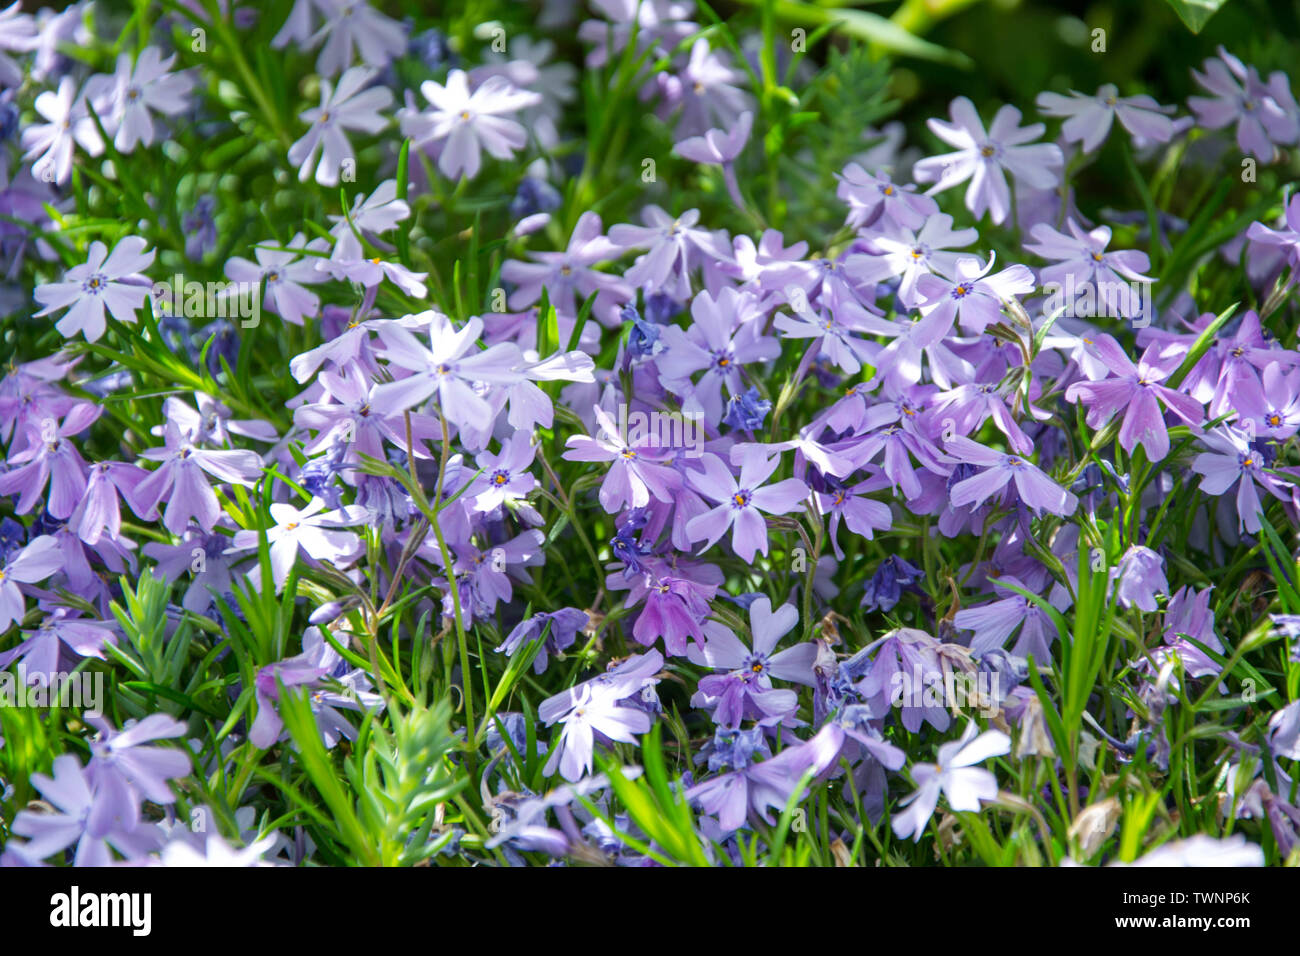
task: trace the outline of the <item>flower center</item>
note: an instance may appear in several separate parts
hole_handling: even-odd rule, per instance
[[[752,498],[752,492],[749,490],[740,490],[733,495],[733,503],[735,508],[743,508],[748,507]]]

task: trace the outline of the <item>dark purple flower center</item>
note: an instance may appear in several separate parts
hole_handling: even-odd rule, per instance
[[[752,498],[752,491],[745,489],[737,491],[732,497],[734,507],[738,509],[748,507]]]
[[[963,298],[969,294],[972,289],[972,285],[963,282],[954,287],[951,294],[954,299],[958,299]]]
[[[96,273],[87,279],[83,284],[83,290],[92,294],[101,294],[108,284],[108,277],[102,273]]]
[[[493,473],[491,480],[494,485],[498,487],[505,485],[510,481],[510,473],[504,469],[499,469]]]

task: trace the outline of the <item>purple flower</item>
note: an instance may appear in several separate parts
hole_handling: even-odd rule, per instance
[[[997,779],[991,772],[972,765],[1010,752],[1010,738],[999,730],[990,730],[979,733],[975,722],[971,721],[960,739],[941,744],[936,764],[916,764],[911,772],[918,789],[901,802],[907,809],[893,817],[891,824],[895,834],[902,840],[910,836],[918,843],[942,795],[947,797],[949,807],[955,812],[977,812],[981,803],[996,799],[998,791]]]
[[[258,246],[254,248],[256,263],[240,257],[232,257],[225,263],[225,275],[234,282],[259,286],[264,283],[266,292],[262,306],[296,325],[304,325],[304,318],[315,317],[320,311],[320,298],[302,286],[325,282],[329,277],[318,269],[319,253],[324,253],[329,248],[328,239],[317,238],[308,242],[302,233],[297,233],[282,250]]]
[[[89,83],[79,94],[72,76],[63,76],[57,91],[47,90],[37,96],[34,103],[35,109],[48,123],[33,123],[23,130],[22,139],[25,160],[33,160],[32,175],[36,180],[66,184],[71,176],[74,145],[78,145],[92,157],[100,155],[105,145],[87,106],[87,99],[92,90]]]
[[[511,343],[499,343],[483,350],[476,348],[484,326],[480,318],[473,317],[458,331],[445,316],[430,312],[430,348],[424,348],[407,329],[400,326],[385,327],[381,334],[387,346],[385,356],[392,366],[409,370],[412,374],[393,382],[378,386],[372,394],[376,406],[385,413],[403,411],[417,406],[436,394],[440,411],[460,429],[466,446],[472,450],[483,448],[497,412],[476,386],[510,385],[521,377],[516,370],[524,361],[518,347]]]
[[[993,588],[1002,598],[982,605],[965,607],[954,616],[953,623],[957,628],[974,632],[969,644],[972,656],[982,658],[1002,648],[1010,636],[1019,628],[1019,637],[1011,652],[1017,658],[1027,658],[1032,655],[1038,665],[1047,665],[1051,659],[1051,646],[1057,636],[1057,630],[1050,616],[1034,602],[994,580]],[[1009,575],[1001,579],[1027,590],[1023,582]]]
[[[1010,193],[1006,178],[1007,173],[1032,188],[1049,190],[1058,184],[1065,159],[1059,147],[1049,143],[1031,144],[1046,130],[1041,122],[1020,128],[1021,111],[1007,104],[999,109],[987,133],[971,101],[964,96],[954,99],[950,108],[952,124],[935,119],[928,120],[929,127],[941,140],[957,148],[955,152],[921,160],[913,167],[913,176],[918,183],[934,182],[927,194],[933,195],[970,179],[965,199],[966,206],[978,219],[989,211],[995,225],[1004,222],[1010,211]]]
[[[572,435],[567,438],[563,458],[576,461],[607,461],[612,462],[599,491],[599,498],[607,513],[614,514],[625,506],[636,508],[647,506],[652,497],[666,503],[672,503],[674,492],[681,488],[681,476],[664,462],[672,451],[660,448],[657,434],[642,435],[630,444],[617,425],[604,409],[596,405],[593,409],[599,427],[596,436]]]
[[[1253,242],[1277,247],[1284,252],[1287,260],[1294,270],[1300,263],[1300,194],[1292,196],[1285,210],[1285,228],[1278,230],[1272,229],[1260,222],[1253,222],[1247,231],[1247,237]]]
[[[137,144],[151,147],[157,134],[153,113],[174,116],[187,111],[193,82],[188,73],[169,73],[176,58],[175,54],[164,60],[161,52],[156,46],[145,46],[133,63],[129,54],[120,54],[117,61],[112,90],[108,96],[109,114],[100,116],[107,129],[116,129],[114,144],[117,150],[125,155],[133,152]]]
[[[720,726],[736,728],[744,718],[765,724],[779,722],[793,716],[799,701],[793,691],[773,689],[771,681],[775,678],[810,686],[815,683],[812,667],[817,651],[813,643],[801,643],[774,653],[777,642],[797,624],[799,615],[794,605],[786,604],[773,611],[769,597],[761,596],[749,606],[753,649],[748,648],[725,626],[712,622],[704,624],[705,642],[689,646],[687,657],[696,665],[727,673],[700,678],[698,693],[692,698],[692,705],[713,711],[713,718]]]
[[[923,276],[935,272],[945,275],[954,274],[959,260],[967,255],[947,250],[967,246],[976,241],[978,234],[974,227],[954,231],[952,216],[937,213],[928,217],[918,226],[903,224],[870,238],[868,254],[855,254],[846,258],[846,266],[854,277],[865,283],[879,283],[896,276],[900,278],[898,298],[906,308],[916,308],[924,300],[917,290],[917,282]]]
[[[702,461],[704,471],[688,473],[688,483],[708,499],[719,503],[714,509],[689,520],[686,531],[692,541],[707,539],[701,551],[713,546],[731,529],[733,550],[747,563],[752,563],[757,552],[768,554],[768,539],[763,513],[781,515],[797,510],[810,494],[810,489],[802,480],[791,478],[763,487],[780,463],[780,455],[768,457],[758,451],[745,457],[738,479],[722,460],[712,453],[706,453]]]
[[[609,241],[623,248],[647,250],[624,275],[625,282],[648,293],[663,292],[679,300],[689,299],[691,295],[690,274],[702,263],[711,260],[722,260],[731,258],[730,245],[707,229],[697,227],[699,211],[692,209],[674,218],[652,203],[642,209],[642,218],[646,223],[645,227],[626,224],[614,225],[609,231]]]
[[[1147,254],[1134,250],[1105,252],[1113,234],[1107,225],[1085,233],[1071,216],[1066,222],[1071,235],[1064,234],[1043,223],[1036,224],[1031,231],[1037,242],[1024,244],[1024,248],[1046,259],[1057,260],[1056,264],[1043,268],[1039,276],[1045,286],[1064,285],[1067,291],[1065,304],[1070,315],[1083,314],[1085,310],[1071,291],[1095,296],[1095,313],[1102,315],[1119,315],[1131,318],[1141,315],[1142,300],[1132,289],[1130,283],[1150,283],[1155,281],[1142,273],[1151,265]]]
[[[1265,162],[1272,161],[1276,153],[1275,144],[1294,143],[1300,130],[1297,120],[1297,105],[1291,92],[1286,74],[1280,71],[1274,72],[1265,85],[1254,67],[1248,67],[1221,46],[1218,50],[1219,59],[1206,59],[1203,73],[1193,70],[1193,77],[1212,97],[1189,96],[1188,105],[1196,116],[1198,124],[1208,129],[1219,129],[1236,121],[1236,141],[1240,149]]]
[[[1048,511],[1064,516],[1072,514],[1077,507],[1077,497],[1053,482],[1023,454],[1008,454],[995,451],[966,438],[954,436],[944,444],[947,451],[967,462],[985,468],[985,470],[958,483],[951,491],[951,506],[979,505],[1013,481],[1022,502],[1035,512]]]
[[[399,113],[401,132],[418,148],[441,144],[438,169],[450,179],[475,178],[481,167],[481,149],[499,159],[508,159],[527,142],[527,132],[521,124],[504,116],[542,103],[540,94],[519,90],[502,75],[491,76],[471,93],[467,76],[463,70],[455,69],[449,73],[445,86],[428,79],[419,89],[434,109],[424,112],[416,111],[410,103]]]
[[[688,652],[688,639],[704,640],[701,624],[710,611],[709,605],[723,581],[722,572],[714,565],[692,565],[681,561],[673,570],[663,566],[661,561],[647,561],[643,572],[630,579],[630,585],[625,583],[621,574],[608,576],[606,586],[612,590],[630,587],[624,606],[630,609],[644,600],[644,608],[633,626],[633,638],[643,645],[649,646],[662,636],[668,655],[681,656]]]
[[[186,725],[168,714],[152,714],[140,721],[129,721],[119,732],[106,718],[91,716],[86,719],[100,732],[90,745],[92,757],[86,768],[86,775],[96,788],[110,789],[117,785],[128,789],[137,803],[146,800],[159,805],[174,802],[175,796],[167,781],[190,773],[190,759],[181,749],[145,746],[148,741],[177,737],[185,733]]]
[[[787,747],[774,757],[710,779],[689,788],[686,797],[717,818],[723,833],[729,833],[738,829],[749,820],[762,820],[771,825],[775,824],[771,809],[783,811],[794,796],[805,774],[822,775],[832,766],[841,749],[843,736],[827,726],[810,740]]]
[[[673,153],[703,165],[717,165],[722,168],[724,179],[731,197],[736,206],[743,209],[745,205],[734,170],[734,161],[743,150],[748,140],[752,128],[753,112],[745,111],[740,114],[735,123],[730,129],[711,129],[703,135],[680,140],[673,146]]]
[[[69,268],[61,281],[37,286],[33,295],[44,308],[34,315],[41,317],[66,308],[67,312],[55,325],[62,336],[71,338],[81,331],[89,342],[97,341],[106,330],[105,309],[118,321],[133,324],[137,321],[136,312],[149,297],[149,281],[142,273],[154,262],[155,252],[144,253],[148,241],[140,237],[129,236],[119,241],[110,255],[105,244],[97,240],[90,244],[86,263]]]
[[[1263,509],[1256,486],[1260,486],[1281,500],[1288,500],[1277,479],[1264,471],[1264,462],[1260,453],[1252,447],[1247,437],[1237,430],[1228,426],[1222,426],[1201,436],[1202,440],[1211,450],[1198,454],[1192,461],[1191,470],[1203,476],[1199,488],[1209,495],[1224,495],[1236,483],[1238,487],[1236,504],[1239,520],[1239,530],[1254,534],[1261,530],[1260,514]]]
[[[44,860],[76,843],[73,866],[106,866],[113,862],[111,847],[127,858],[137,857],[156,849],[162,837],[155,825],[140,823],[140,806],[128,788],[114,779],[94,786],[74,755],[64,754],[53,760],[53,778],[39,772],[31,775],[32,784],[56,812],[41,813],[25,810],[18,812],[11,832],[30,839],[19,848],[23,857],[35,861]]]
[[[507,301],[511,309],[522,310],[538,301],[544,287],[550,303],[561,316],[573,320],[577,317],[577,300],[598,293],[592,312],[594,317],[611,326],[618,323],[620,306],[633,298],[633,289],[620,276],[600,272],[592,268],[597,263],[617,258],[623,250],[602,234],[602,223],[599,215],[589,210],[581,215],[565,252],[530,252],[535,262],[508,260],[501,267],[501,279],[516,286]]]
[[[924,579],[924,573],[896,554],[891,554],[882,561],[866,584],[861,606],[869,610],[877,609],[883,612],[889,612],[898,604],[904,590],[919,591],[915,584]]]
[[[69,518],[84,499],[86,490],[86,464],[70,439],[83,431],[99,418],[103,408],[85,401],[71,407],[61,423],[51,418],[29,423],[25,430],[30,444],[7,459],[11,470],[0,475],[0,495],[20,495],[14,511],[24,515],[35,507],[48,484],[49,490],[47,508],[52,516],[61,520]]]
[[[1119,97],[1115,84],[1103,84],[1093,97],[1072,91],[1068,97],[1049,92],[1040,93],[1036,99],[1039,110],[1046,115],[1066,118],[1061,130],[1066,142],[1080,142],[1085,153],[1095,151],[1107,137],[1116,118],[1136,138],[1163,143],[1169,141],[1174,133],[1174,122],[1166,115],[1174,112],[1174,107],[1161,105],[1149,95]]]
[[[377,71],[362,67],[352,67],[340,77],[337,88],[327,79],[322,79],[320,106],[303,111],[300,118],[311,126],[308,132],[289,147],[288,162],[300,166],[299,179],[305,183],[314,173],[317,183],[331,187],[338,185],[340,170],[347,163],[355,164],[355,157],[351,146],[344,134],[344,130],[356,130],[373,135],[383,131],[389,120],[379,112],[392,104],[392,94],[386,87],[369,86]]]
[[[578,632],[587,626],[589,619],[587,612],[572,608],[563,608],[557,611],[538,613],[520,622],[497,649],[498,653],[513,655],[522,647],[546,633],[546,638],[533,661],[533,670],[540,675],[547,670],[550,657],[557,656],[575,643]]]
[[[60,670],[61,646],[65,646],[78,658],[92,657],[104,660],[103,646],[115,640],[111,625],[104,622],[81,618],[68,608],[59,607],[44,616],[37,629],[11,650],[0,654],[0,670],[4,670],[16,661],[28,676],[42,674],[47,686],[51,686]],[[2,625],[7,628],[8,621]]]
[[[326,41],[317,59],[317,70],[324,76],[334,76],[350,66],[358,54],[367,66],[382,69],[407,49],[405,31],[401,24],[380,13],[363,0],[325,0],[316,4],[324,20],[323,25],[312,35],[298,40],[305,47],[313,47],[325,37]],[[310,22],[310,13],[298,9],[308,5],[312,0],[298,0],[289,20],[273,42],[299,36],[305,24]]]

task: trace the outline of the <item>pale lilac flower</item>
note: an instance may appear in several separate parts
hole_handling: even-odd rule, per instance
[[[437,168],[448,178],[475,177],[481,168],[480,150],[484,150],[497,159],[509,159],[527,143],[527,133],[523,126],[501,114],[511,114],[540,103],[542,98],[538,94],[517,89],[504,77],[492,76],[471,93],[467,74],[462,70],[452,70],[445,85],[429,80],[420,85],[421,93],[434,109],[424,112],[415,111],[410,105],[400,113],[401,132],[418,148],[441,145]]]
[[[61,669],[60,665],[65,647],[78,658],[91,657],[104,660],[103,646],[116,640],[110,624],[73,615],[79,613],[61,606],[44,616],[36,630],[24,633],[29,635],[11,650],[0,654],[0,672],[17,661],[28,675],[42,674],[50,687]]]
[[[648,732],[652,716],[629,699],[651,693],[664,659],[656,649],[646,654],[632,656],[608,672],[547,699],[538,707],[538,716],[548,727],[557,723],[563,724],[559,739],[543,769],[543,775],[550,776],[558,770],[564,779],[574,783],[592,770],[594,744],[617,741],[635,743],[637,734]]]
[[[729,245],[707,229],[697,227],[699,211],[692,209],[674,218],[654,204],[643,207],[642,216],[646,226],[623,224],[612,226],[608,234],[610,242],[627,249],[647,249],[624,274],[625,281],[649,294],[662,291],[680,302],[691,297],[690,274],[705,261],[730,259],[731,253]]]
[[[1055,625],[1050,616],[1037,604],[1003,583],[1009,583],[1026,590],[1025,582],[1008,575],[992,582],[994,590],[1001,598],[981,605],[963,607],[952,619],[956,628],[973,631],[969,646],[973,657],[983,658],[1003,648],[1008,638],[1019,628],[1019,636],[1010,653],[1015,657],[1026,659],[1032,655],[1036,664],[1045,666],[1051,662],[1051,646],[1058,636]]]
[[[76,843],[73,866],[106,866],[113,862],[111,847],[129,859],[155,849],[160,839],[156,826],[141,823],[139,805],[126,788],[118,786],[93,786],[74,754],[63,754],[53,760],[53,778],[37,772],[31,775],[32,784],[56,812],[45,814],[22,809],[13,820],[12,833],[30,839],[20,849],[25,858],[42,861]]]
[[[951,275],[956,271],[958,261],[968,255],[948,250],[967,246],[976,241],[978,234],[974,228],[953,230],[953,219],[950,215],[937,213],[926,218],[919,229],[905,224],[870,238],[871,252],[854,254],[846,258],[845,265],[855,279],[865,283],[879,283],[896,276],[901,278],[897,295],[904,306],[911,309],[921,304],[922,298],[917,291],[917,283],[922,276],[932,273]]]
[[[221,512],[220,504],[204,473],[208,473],[222,481],[251,486],[262,476],[262,464],[258,454],[244,450],[210,450],[197,447],[170,421],[164,431],[164,447],[145,450],[141,457],[161,463],[160,467],[140,482],[135,491],[140,511],[151,517],[163,500],[167,502],[163,517],[163,525],[174,534],[181,534],[192,519],[196,519],[204,531],[211,532]]]
[[[317,268],[317,260],[329,247],[328,239],[318,238],[308,241],[303,233],[297,233],[284,249],[270,248],[260,245],[254,247],[256,263],[238,256],[232,257],[225,264],[225,275],[236,283],[265,284],[266,292],[262,307],[274,312],[286,321],[303,326],[305,318],[315,318],[320,311],[320,299],[303,286],[326,282],[328,277]]]
[[[858,163],[849,163],[838,176],[837,196],[848,204],[849,208],[846,224],[855,229],[880,226],[881,217],[886,217],[886,224],[913,230],[921,228],[928,218],[938,213],[938,205],[932,197],[917,193],[915,184],[898,185],[885,173],[871,174]]]
[[[375,70],[364,67],[353,67],[342,74],[336,89],[329,79],[322,79],[320,106],[303,111],[300,118],[311,125],[309,131],[289,148],[288,161],[300,167],[299,180],[305,183],[312,175],[312,166],[316,166],[314,176],[319,184],[331,187],[339,184],[340,169],[349,162],[355,167],[355,155],[344,130],[357,130],[374,136],[388,125],[388,119],[379,112],[391,106],[393,94],[384,86],[368,86],[377,74]]]
[[[18,88],[23,83],[23,69],[8,55],[12,53],[24,53],[34,48],[36,35],[35,24],[30,14],[23,12],[21,0],[17,1],[0,11],[0,87]]]
[[[979,733],[976,723],[971,720],[961,738],[940,745],[936,764],[915,764],[911,772],[918,789],[901,803],[908,808],[893,817],[892,825],[895,835],[902,839],[911,836],[915,842],[919,841],[936,807],[941,794],[947,797],[949,808],[955,812],[978,812],[981,803],[996,799],[998,791],[997,779],[991,772],[972,765],[1010,752],[1010,738],[999,730],[989,730]]]
[[[1300,133],[1299,110],[1290,89],[1286,73],[1275,71],[1265,85],[1254,67],[1248,67],[1221,46],[1217,49],[1219,59],[1206,59],[1203,73],[1192,70],[1193,77],[1212,97],[1189,96],[1188,105],[1196,115],[1198,124],[1208,129],[1219,129],[1236,121],[1236,141],[1240,149],[1265,162],[1271,162],[1276,154],[1275,144],[1292,144]]]
[[[21,585],[30,585],[42,581],[61,570],[63,566],[62,550],[52,535],[43,535],[35,538],[21,550],[0,560],[0,631],[7,630],[11,623],[21,623],[26,613],[25,597]]]
[[[32,167],[32,177],[45,182],[67,183],[71,175],[74,144],[79,145],[90,157],[98,156],[103,152],[104,144],[98,129],[87,108],[87,99],[91,86],[79,93],[71,76],[63,76],[57,91],[46,90],[36,97],[34,105],[37,112],[49,122],[43,124],[35,123],[25,128],[21,136],[26,160],[35,160]]]
[[[373,393],[374,401],[381,410],[398,412],[415,407],[436,395],[441,412],[463,431],[478,435],[484,433],[495,418],[495,409],[475,388],[482,384],[493,386],[508,385],[518,380],[522,354],[513,343],[499,343],[483,350],[476,348],[483,329],[481,318],[473,317],[458,331],[445,317],[431,312],[430,347],[426,348],[406,329],[400,326],[385,327],[381,334],[387,346],[385,354],[391,365],[411,371],[409,376],[377,387]]]
[[[204,836],[201,849],[182,839],[173,839],[161,850],[161,866],[190,868],[203,867],[237,868],[264,867],[276,865],[261,859],[263,855],[277,843],[277,834],[273,833],[252,842],[238,850],[230,844],[218,833],[209,833]]]
[[[1276,247],[1283,253],[1293,269],[1300,265],[1300,193],[1291,197],[1285,212],[1285,227],[1277,230],[1272,229],[1260,222],[1253,222],[1247,232],[1247,237],[1254,242]]]
[[[727,57],[712,50],[708,40],[702,37],[693,42],[687,63],[679,74],[660,74],[658,87],[661,97],[658,112],[664,119],[680,105],[681,113],[675,132],[678,140],[703,135],[711,128],[730,128],[745,111],[752,108],[751,98],[738,87],[745,77],[744,73],[729,66]],[[652,88],[641,91],[643,96]]]
[[[117,127],[114,144],[119,152],[129,155],[139,143],[150,147],[158,134],[153,113],[172,117],[188,110],[193,80],[185,72],[169,73],[176,58],[175,54],[163,60],[161,51],[156,46],[146,46],[133,64],[129,54],[122,53],[118,58],[111,97],[111,116],[100,116],[107,128]]]
[[[1078,301],[1078,294],[1095,296],[1094,314],[1136,317],[1142,314],[1142,299],[1132,288],[1132,283],[1148,284],[1156,281],[1143,273],[1151,266],[1147,254],[1134,250],[1106,252],[1112,236],[1111,228],[1103,225],[1086,233],[1071,216],[1067,221],[1069,236],[1044,223],[1036,224],[1031,231],[1036,242],[1025,242],[1023,248],[1046,259],[1058,261],[1040,270],[1040,279],[1045,286],[1064,286],[1066,291],[1064,303],[1072,315],[1085,314]]]
[[[504,441],[500,453],[483,452],[475,461],[482,473],[465,493],[467,499],[472,499],[475,512],[491,512],[505,503],[522,500],[537,487],[537,478],[529,471],[535,457],[535,450],[529,432],[517,431]]]
[[[366,66],[382,69],[406,50],[406,31],[400,23],[380,13],[364,0],[315,0],[325,22],[317,32],[306,41],[305,46],[313,47],[325,37],[326,41],[317,59],[317,70],[324,76],[334,76],[351,66],[357,54]]]
[[[37,505],[48,484],[49,490],[45,505],[52,517],[62,520],[71,517],[85,496],[87,470],[85,462],[70,439],[82,432],[98,419],[103,408],[90,402],[82,402],[70,408],[61,423],[52,418],[26,424],[28,443],[24,450],[11,454],[8,460],[9,470],[0,474],[0,495],[19,495],[15,508],[16,514],[26,514]]]
[[[737,478],[722,460],[712,453],[706,453],[702,461],[703,470],[688,472],[687,482],[703,495],[719,504],[711,510],[690,520],[685,530],[692,541],[707,539],[700,551],[707,550],[732,529],[732,545],[737,555],[750,564],[757,552],[768,554],[768,538],[763,513],[781,515],[798,509],[811,493],[804,481],[792,478],[763,486],[780,464],[780,455],[768,457],[758,453],[747,455]]]
[[[565,459],[579,461],[607,461],[612,462],[599,491],[599,500],[607,512],[614,515],[624,507],[638,508],[647,506],[652,498],[671,504],[682,483],[680,474],[666,463],[673,450],[659,447],[659,435],[645,434],[630,442],[607,412],[596,405],[593,410],[598,426],[596,437],[572,435],[566,439]]]
[[[527,644],[545,634],[545,639],[532,662],[535,674],[542,674],[547,670],[550,657],[560,655],[575,643],[579,631],[588,626],[589,616],[587,612],[569,607],[552,612],[539,613],[520,622],[497,648],[497,652],[512,655]]]
[[[1007,454],[995,451],[961,436],[954,436],[945,442],[945,450],[965,461],[985,468],[981,472],[956,484],[951,491],[951,503],[954,508],[969,505],[978,506],[1013,481],[1023,503],[1035,511],[1048,511],[1064,516],[1072,514],[1077,507],[1078,501],[1075,495],[1056,484],[1023,454]]]
[[[593,267],[598,263],[618,258],[623,250],[602,234],[602,223],[599,215],[589,209],[579,218],[565,252],[533,252],[529,254],[534,261],[508,260],[501,267],[500,275],[502,280],[515,286],[507,301],[511,309],[522,310],[538,302],[544,289],[558,314],[572,321],[576,319],[579,301],[597,292],[591,315],[610,327],[620,324],[619,309],[635,296],[633,288],[618,275],[600,272]]]
[[[346,215],[331,215],[327,217],[334,223],[330,231],[335,241],[330,258],[343,261],[351,261],[364,258],[364,248],[358,233],[373,242],[376,235],[388,232],[410,216],[410,208],[407,202],[397,197],[397,183],[393,178],[381,182],[370,194],[359,194],[354,197],[353,205]]]
[[[33,295],[44,308],[34,315],[42,317],[67,307],[67,313],[54,325],[65,338],[72,338],[80,331],[88,342],[98,341],[106,329],[105,308],[117,321],[134,324],[137,320],[136,313],[149,297],[150,282],[142,273],[154,262],[155,251],[145,252],[146,240],[136,236],[128,236],[119,241],[110,254],[104,243],[96,240],[90,244],[86,263],[69,268],[61,281],[37,286]]]
[[[1123,554],[1117,567],[1111,570],[1111,577],[1115,584],[1115,592],[1121,605],[1127,608],[1137,606],[1140,610],[1150,613],[1157,610],[1156,596],[1168,594],[1169,586],[1163,570],[1164,559],[1149,547],[1134,545]]]
[[[137,802],[147,800],[156,804],[168,804],[176,799],[168,780],[184,776],[190,772],[191,763],[187,754],[179,749],[143,745],[150,741],[178,737],[185,733],[186,725],[173,717],[159,712],[138,721],[128,721],[119,732],[105,717],[87,715],[87,721],[98,730],[97,738],[90,743],[91,759],[86,767],[86,775],[95,787],[107,789],[119,784],[129,790]]]
[[[1046,115],[1066,118],[1061,130],[1066,142],[1079,142],[1086,153],[1098,148],[1107,137],[1115,118],[1136,138],[1163,143],[1172,139],[1175,124],[1166,114],[1173,114],[1175,107],[1162,106],[1150,96],[1119,97],[1115,84],[1103,84],[1094,96],[1071,91],[1069,97],[1049,92],[1040,93],[1036,99],[1039,110]]]
[[[955,317],[962,327],[974,333],[982,333],[989,325],[1002,321],[1003,302],[1015,296],[1032,292],[1036,285],[1032,272],[1025,265],[1015,264],[995,274],[989,275],[997,256],[991,254],[988,263],[982,266],[977,259],[963,258],[956,263],[957,279],[945,279],[933,274],[921,275],[917,281],[917,294],[923,298],[922,311],[927,317],[950,324]]]
[[[1006,173],[1034,188],[1047,189],[1057,186],[1065,159],[1059,147],[1050,143],[1031,143],[1043,134],[1045,127],[1041,122],[1020,128],[1021,112],[1012,105],[1004,105],[998,111],[987,133],[972,102],[964,96],[955,99],[949,108],[953,123],[932,119],[927,123],[936,136],[957,148],[955,152],[921,160],[913,167],[913,177],[919,183],[935,183],[927,193],[931,195],[970,180],[965,199],[966,206],[978,218],[989,212],[995,224],[1002,224],[1010,213],[1011,200]]]

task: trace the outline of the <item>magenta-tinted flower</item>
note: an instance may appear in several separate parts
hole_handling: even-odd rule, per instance
[[[1275,144],[1288,144],[1296,141],[1300,128],[1297,122],[1298,110],[1285,73],[1278,71],[1271,75],[1266,85],[1254,67],[1248,67],[1220,45],[1217,59],[1206,59],[1203,72],[1191,71],[1197,83],[1213,96],[1208,97],[1194,96],[1188,98],[1188,105],[1196,116],[1198,124],[1208,129],[1220,129],[1236,121],[1236,141],[1240,149],[1265,162],[1273,161],[1276,151]]]
[[[703,471],[689,473],[688,482],[705,497],[718,503],[715,508],[688,521],[687,532],[692,541],[706,539],[701,551],[713,546],[731,529],[733,550],[746,562],[752,562],[756,553],[768,554],[768,536],[763,514],[783,515],[798,509],[811,492],[802,480],[791,478],[763,486],[780,464],[780,456],[768,457],[760,453],[747,455],[737,478],[722,460],[712,453],[706,453],[702,459]]]
[[[342,74],[336,89],[329,79],[322,79],[320,106],[303,111],[300,118],[311,126],[308,132],[289,148],[288,162],[300,167],[299,180],[305,182],[314,175],[317,182],[330,187],[338,185],[340,172],[345,163],[355,163],[354,153],[344,131],[356,130],[373,135],[384,129],[389,120],[379,112],[391,106],[392,94],[386,87],[370,85],[376,75],[376,70],[355,66]]]
[[[1162,406],[1172,411],[1190,425],[1199,425],[1203,420],[1202,405],[1190,396],[1160,384],[1173,370],[1158,363],[1160,349],[1154,345],[1149,347],[1136,366],[1113,338],[1104,334],[1097,339],[1096,351],[1115,377],[1092,382],[1076,382],[1066,390],[1066,401],[1082,401],[1088,408],[1087,423],[1098,429],[1118,413],[1124,413],[1119,435],[1120,444],[1130,455],[1138,443],[1142,445],[1151,461],[1161,461],[1169,453],[1169,441]]]
[[[688,652],[688,639],[703,640],[702,622],[710,613],[710,603],[724,580],[721,570],[715,565],[680,562],[670,568],[658,559],[645,562],[644,570],[627,580],[624,573],[608,575],[606,585],[611,591],[629,587],[629,594],[623,606],[630,609],[643,601],[644,606],[633,627],[633,638],[643,645],[650,646],[661,636],[669,656],[683,656]]]
[[[972,102],[965,96],[954,99],[950,108],[952,124],[932,118],[927,124],[937,137],[956,148],[955,152],[921,160],[913,167],[913,175],[918,183],[935,183],[927,193],[933,195],[970,179],[965,199],[967,208],[978,218],[989,212],[995,225],[1004,222],[1009,214],[1011,199],[1006,174],[1035,189],[1050,189],[1058,184],[1065,159],[1059,147],[1050,143],[1032,143],[1046,130],[1041,122],[1020,128],[1021,111],[1007,104],[1000,108],[987,132]]]
[[[981,472],[956,484],[951,491],[951,504],[955,507],[970,505],[978,506],[1013,481],[1023,505],[1035,511],[1048,511],[1065,516],[1072,514],[1077,507],[1078,501],[1075,495],[1056,484],[1036,466],[1028,460],[1027,454],[1008,454],[995,451],[961,436],[954,436],[944,444],[947,451],[964,461],[985,468]]]
[[[67,312],[55,325],[64,338],[71,338],[81,331],[89,342],[98,341],[106,329],[105,308],[119,322],[134,324],[137,320],[136,314],[149,296],[149,280],[142,274],[154,261],[155,251],[145,252],[147,240],[129,235],[118,242],[110,255],[105,244],[97,240],[90,244],[86,263],[69,268],[61,281],[37,286],[33,295],[44,308],[34,315],[42,317],[66,308]]]
[[[1071,91],[1069,96],[1048,92],[1040,93],[1036,99],[1039,110],[1045,115],[1065,118],[1061,131],[1066,142],[1079,142],[1084,152],[1094,152],[1107,137],[1116,118],[1134,137],[1155,142],[1168,142],[1174,134],[1174,121],[1169,118],[1175,108],[1171,106],[1162,106],[1152,97],[1145,95],[1119,97],[1115,84],[1103,84],[1093,96]]]

